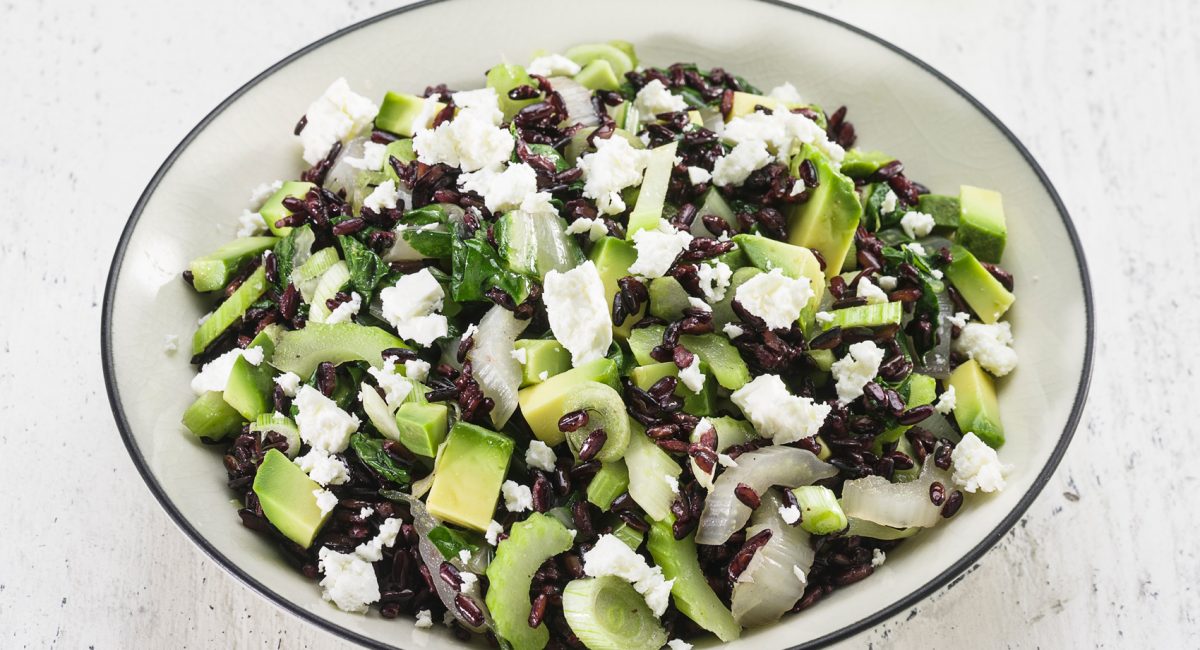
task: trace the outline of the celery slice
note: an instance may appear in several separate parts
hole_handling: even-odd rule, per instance
[[[296,458],[301,447],[301,443],[297,427],[289,418],[277,413],[265,413],[257,417],[256,422],[250,425],[250,431],[259,433],[272,432],[278,433],[287,439],[288,445],[285,453],[290,460]]]
[[[642,597],[628,582],[613,576],[572,580],[562,594],[563,611],[569,625],[578,638],[591,650],[659,650],[667,642],[667,634]]]
[[[666,520],[670,515],[670,507],[676,496],[666,477],[677,478],[682,472],[682,468],[664,451],[657,446],[645,435],[644,430],[638,423],[634,422],[625,456],[625,461],[629,471],[630,484],[628,490],[631,496],[654,521]]]
[[[822,486],[809,485],[798,487],[793,489],[801,511],[801,528],[813,534],[823,535],[838,532],[846,528],[848,521],[836,496],[832,490]]]
[[[343,261],[339,260],[329,267],[321,277],[313,292],[310,309],[309,322],[324,323],[331,313],[327,305],[327,301],[335,296],[350,280],[350,273],[348,265]]]
[[[636,232],[645,229],[652,230],[656,228],[662,216],[666,196],[676,155],[678,142],[672,142],[656,148],[651,151],[636,204],[628,219],[627,239],[632,240]]]
[[[382,352],[388,348],[408,348],[402,340],[383,329],[351,323],[326,324],[309,322],[303,329],[283,332],[280,336],[271,363],[278,369],[285,372],[292,372],[302,377],[310,377],[321,362],[328,361],[338,364],[350,361],[366,361],[377,367],[383,367]]]
[[[891,324],[900,324],[903,313],[903,304],[899,302],[889,302],[856,306],[832,311],[833,320],[820,326],[825,330],[835,327],[847,328],[862,327],[878,327]]]
[[[517,650],[540,650],[549,642],[549,633],[544,623],[532,628],[528,622],[531,606],[529,593],[533,575],[547,559],[570,549],[574,540],[574,534],[552,517],[535,513],[527,519],[513,525],[507,538],[498,544],[495,556],[485,571],[490,584],[484,600],[494,619],[497,634]]]
[[[200,354],[235,322],[244,315],[248,308],[262,296],[268,286],[264,268],[260,267],[252,274],[201,324],[193,336],[192,347],[192,355]]]
[[[314,252],[297,268],[292,272],[291,281],[300,292],[306,302],[312,302],[315,290],[321,278],[327,270],[333,266],[340,260],[336,248],[328,247]]]
[[[655,521],[651,526],[647,547],[656,565],[662,569],[665,578],[673,580],[672,598],[679,611],[699,625],[717,636],[725,643],[740,637],[741,628],[734,619],[732,613],[720,600],[710,586],[699,564],[694,535],[690,534],[682,540],[675,539],[671,520]]]
[[[594,476],[587,489],[587,500],[603,511],[607,511],[615,499],[627,490],[629,483],[629,473],[626,464],[620,460],[603,463],[602,467]]]
[[[241,414],[224,400],[221,391],[210,391],[200,396],[183,413],[182,422],[195,436],[218,440],[241,429],[243,420]]]
[[[192,284],[197,291],[204,292],[217,290],[225,286],[239,267],[250,259],[273,247],[279,239],[275,237],[264,236],[240,238],[225,244],[209,254],[192,260],[188,267],[193,277]]]

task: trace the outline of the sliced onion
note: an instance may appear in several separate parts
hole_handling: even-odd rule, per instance
[[[327,173],[323,186],[336,194],[341,191],[345,191],[345,196],[349,198],[354,197],[357,177],[361,170],[352,166],[345,161],[350,158],[359,159],[363,157],[364,144],[369,140],[365,137],[357,137],[345,143],[333,165]]]
[[[703,123],[703,127],[719,135],[723,133],[725,122],[724,117],[721,111],[708,107],[704,107],[699,109]]]
[[[848,518],[849,524],[845,536],[857,536],[889,541],[911,537],[922,530],[919,526],[902,529],[879,525],[869,521],[853,518]]]
[[[739,455],[736,460],[737,465],[726,469],[715,481],[706,500],[695,539],[698,544],[716,545],[725,543],[733,533],[744,526],[751,513],[750,509],[735,497],[734,490],[739,483],[744,483],[760,494],[773,486],[797,487],[837,475],[836,468],[820,460],[809,451],[787,446],[773,446]]]
[[[747,628],[772,623],[780,619],[803,595],[806,585],[796,574],[796,568],[807,577],[815,557],[809,534],[800,527],[788,525],[778,511],[784,504],[776,489],[762,495],[760,507],[754,511],[751,527],[747,531],[748,537],[766,529],[771,530],[772,535],[769,541],[757,551],[735,584],[732,591],[731,610],[738,623]]]
[[[359,397],[368,418],[378,431],[385,437],[394,441],[400,441],[400,432],[395,419],[395,412],[378,393],[375,389],[366,383],[362,383]]]
[[[569,125],[580,124],[586,127],[598,126],[599,119],[595,112],[591,102],[592,92],[571,78],[565,77],[553,77],[549,80],[554,90],[560,95],[567,110]]]
[[[483,393],[495,402],[490,416],[494,426],[499,428],[504,426],[517,408],[517,393],[522,377],[522,367],[512,355],[516,338],[524,331],[530,321],[518,319],[509,311],[496,304],[485,314],[478,325],[478,330],[474,335],[474,344],[468,355],[472,365],[473,375]]]
[[[937,438],[944,438],[956,443],[960,441],[962,437],[960,433],[949,420],[950,419],[936,411],[916,425],[932,433]]]
[[[308,260],[311,255],[312,247],[315,242],[315,234],[310,227],[304,226],[295,231],[295,244],[292,265],[293,269],[299,268]]]
[[[931,460],[924,464],[918,480],[906,483],[891,483],[878,475],[844,482],[841,503],[846,516],[893,528],[932,527],[941,520],[940,507],[933,504],[930,499],[930,486],[936,481],[945,486],[948,495],[952,486],[949,473],[937,467]]]

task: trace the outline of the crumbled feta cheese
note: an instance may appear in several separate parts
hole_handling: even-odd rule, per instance
[[[566,232],[568,235],[583,234],[587,234],[590,241],[597,241],[609,234],[608,227],[601,218],[590,218],[584,217],[577,219],[567,226]]]
[[[369,605],[379,600],[380,594],[378,582],[374,569],[370,563],[353,554],[341,554],[326,547],[319,550],[319,568],[324,575],[320,582],[324,599],[331,602],[341,610],[354,613],[366,613]]]
[[[409,339],[422,346],[429,346],[438,338],[447,335],[448,325],[446,316],[435,313],[443,308],[444,290],[427,267],[418,272],[402,276],[393,287],[387,287],[380,292],[383,316],[395,329],[402,338]]]
[[[956,312],[953,316],[947,317],[947,321],[951,324],[960,328],[965,328],[967,324],[971,319],[970,313],[965,312]]]
[[[876,568],[883,565],[886,560],[886,554],[881,550],[877,548],[872,549],[872,555],[871,566]]]
[[[304,115],[306,123],[298,137],[304,149],[303,158],[309,165],[314,165],[324,159],[335,144],[356,135],[370,124],[378,113],[378,107],[369,99],[353,92],[344,78],[339,78],[332,83],[319,98],[310,105]]]
[[[517,349],[510,350],[510,356],[520,364],[524,366],[527,362],[527,350],[524,348]]]
[[[697,275],[699,282],[699,286],[706,300],[717,302],[723,300],[730,283],[732,275],[732,270],[725,262],[717,261],[710,264],[706,263],[697,265]]]
[[[471,337],[478,332],[477,324],[471,322],[462,334],[461,339],[464,340]]]
[[[848,354],[832,364],[831,371],[837,383],[836,386],[839,402],[845,404],[861,396],[865,385],[876,377],[885,352],[872,341],[868,340],[852,344],[848,349]]]
[[[274,378],[274,383],[281,388],[285,396],[290,397],[295,397],[301,383],[301,379],[297,374],[290,372],[286,372]]]
[[[671,639],[667,642],[667,646],[672,650],[692,650],[693,645],[681,639]]]
[[[458,556],[461,563],[465,565],[470,562],[471,558],[471,554],[470,550],[464,548],[459,551]]]
[[[556,76],[574,76],[580,72],[581,66],[570,59],[559,54],[550,54],[533,59],[525,69],[529,74],[547,77]]]
[[[898,202],[898,197],[893,190],[888,189],[880,206],[880,212],[882,215],[886,215],[890,214],[896,210]]]
[[[549,374],[547,370],[542,370],[538,375],[539,380],[543,382],[547,380],[549,378]]]
[[[506,509],[510,512],[519,512],[533,509],[533,504],[531,491],[529,487],[524,485],[519,484],[511,480],[506,480],[502,485],[502,492],[504,499]]]
[[[880,288],[873,284],[868,277],[862,277],[857,285],[856,296],[862,298],[866,299],[868,304],[880,304],[889,302],[887,294]]]
[[[378,185],[363,201],[363,207],[371,210],[377,213],[381,212],[385,209],[396,209],[399,196],[395,182],[389,179]]]
[[[503,534],[503,526],[493,519],[489,524],[485,531],[485,538],[488,544],[495,547],[499,541],[499,535]]]
[[[587,154],[580,158],[577,165],[583,172],[585,197],[595,200],[601,213],[606,215],[619,214],[627,208],[621,196],[621,191],[628,187],[640,185],[650,152],[633,148],[625,138],[617,136],[604,139],[596,139],[596,152]]]
[[[949,415],[956,406],[956,392],[954,386],[951,385],[941,394],[935,406],[935,410],[942,415]]]
[[[266,231],[268,227],[264,219],[260,213],[244,209],[239,217],[239,228],[236,232],[236,237],[249,237],[261,234]]]
[[[712,177],[713,182],[719,186],[736,186],[742,184],[750,174],[772,162],[773,158],[762,141],[750,141],[737,144],[729,153],[715,162]]]
[[[789,328],[798,319],[801,312],[814,295],[808,277],[791,278],[784,275],[781,269],[775,268],[769,272],[756,275],[738,287],[735,294],[736,300],[750,313],[764,320],[770,329]]]
[[[835,316],[831,312],[823,311],[818,311],[815,315],[815,319],[817,323],[823,324],[827,324],[832,322],[835,320]]]
[[[589,261],[566,272],[549,271],[544,279],[543,298],[550,327],[556,339],[572,354],[572,364],[576,366],[604,357],[612,343],[612,326],[604,285],[593,262]]]
[[[174,354],[178,349],[178,344],[179,336],[171,334],[166,336],[165,335],[163,349],[167,355]]]
[[[421,629],[427,629],[433,627],[432,615],[430,609],[422,609],[417,613],[414,627]]]
[[[934,278],[939,280],[943,279],[944,275],[943,271],[936,269],[932,269],[931,274]]]
[[[474,172],[463,174],[458,179],[459,186],[466,191],[473,191],[484,197],[486,207],[493,213],[506,212],[520,207],[527,196],[538,192],[536,172],[526,163],[512,164],[499,173],[493,168],[485,168]]]
[[[775,87],[769,91],[767,96],[780,102],[790,105],[803,104],[805,103],[795,87],[788,81],[783,84]]]
[[[685,251],[693,240],[693,236],[688,232],[678,230],[661,218],[656,229],[643,229],[633,235],[633,241],[637,251],[637,259],[629,268],[629,274],[651,278],[662,277],[681,253]]]
[[[896,289],[898,280],[895,276],[882,275],[878,277],[877,282],[879,287],[885,291],[891,292]]]
[[[234,366],[237,360],[244,357],[251,365],[257,366],[263,362],[263,351],[261,347],[256,346],[248,349],[235,348],[219,356],[203,365],[201,371],[191,380],[191,388],[198,396],[210,391],[224,391],[227,385]]]
[[[690,308],[696,310],[703,312],[711,312],[713,308],[701,299],[693,296],[689,296],[688,300]]]
[[[318,488],[312,492],[316,500],[316,504],[323,514],[327,514],[333,511],[339,501],[336,495],[328,489]]]
[[[801,583],[807,585],[808,581],[807,580],[806,572],[797,565],[793,565],[792,570],[794,575]]]
[[[781,517],[787,525],[793,525],[800,521],[801,513],[798,507],[794,505],[789,506],[781,506],[778,510]]]
[[[709,182],[712,178],[712,174],[707,170],[703,168],[695,166],[686,167],[689,180],[692,185],[700,185]]]
[[[356,548],[355,553],[361,558],[369,562],[374,562],[382,559],[382,548],[390,548],[394,545],[402,527],[403,521],[398,518],[387,518],[380,526],[378,535],[370,540],[361,544]]]
[[[829,405],[818,403],[809,398],[791,394],[779,375],[765,374],[757,377],[732,394],[731,398],[751,422],[761,436],[773,439],[774,444],[783,444],[810,437],[817,433],[831,410]]]
[[[495,88],[486,87],[480,89],[455,92],[451,97],[453,102],[458,109],[458,114],[471,113],[489,120],[492,124],[498,126],[503,122],[503,112],[499,107],[499,98]]]
[[[974,359],[986,370],[997,377],[1002,377],[1010,373],[1017,364],[1017,354],[1010,346],[1013,341],[1010,324],[1004,321],[996,324],[970,323],[963,327],[959,337],[952,342],[953,350]]]
[[[511,155],[515,142],[511,133],[506,129],[497,127],[497,114],[502,120],[502,114],[498,108],[494,89],[485,89],[492,93],[456,93],[455,100],[461,109],[452,120],[442,123],[434,129],[419,129],[413,137],[413,145],[419,161],[430,165],[442,163],[461,168],[464,172],[474,172],[487,167],[496,167],[507,161]],[[458,104],[460,97],[468,101],[467,105]]]
[[[723,327],[723,331],[730,339],[734,339],[744,334],[744,329],[741,327],[733,323],[726,323]]]
[[[295,420],[301,439],[313,447],[331,453],[341,453],[347,448],[351,434],[358,430],[361,423],[357,417],[340,409],[335,402],[313,387],[305,385],[298,392],[293,404],[298,408]]]
[[[630,582],[636,591],[646,599],[647,604],[656,616],[662,616],[667,607],[670,590],[675,580],[665,580],[659,567],[649,565],[643,557],[635,552],[619,538],[610,534],[603,534],[591,549],[583,555],[585,574],[593,577],[614,576]]]
[[[368,369],[368,373],[376,380],[376,384],[384,391],[384,398],[386,403],[394,408],[400,405],[412,391],[414,387],[408,377],[396,373],[396,366],[394,358],[389,358],[384,361],[384,365],[382,369],[372,367]]]
[[[909,237],[914,238],[925,237],[931,232],[935,224],[933,217],[929,214],[917,211],[911,211],[906,213],[901,219],[900,224],[902,229]]]
[[[704,387],[706,377],[700,370],[699,356],[693,355],[692,362],[685,368],[679,371],[679,377],[685,386],[697,394],[701,392]]]
[[[321,449],[313,447],[307,454],[296,458],[293,462],[298,466],[314,481],[323,486],[344,484],[349,478],[349,470],[344,462]]]
[[[784,110],[769,113],[755,112],[733,119],[726,125],[721,137],[724,141],[736,144],[758,142],[766,145],[780,162],[787,162],[795,148],[800,144],[809,144],[826,154],[835,167],[839,167],[846,153],[841,146],[828,140],[825,131],[813,121],[804,115]]]
[[[325,324],[335,324],[349,322],[360,312],[362,304],[362,296],[356,292],[352,292],[349,301],[340,303],[325,319]]]
[[[386,145],[368,141],[363,144],[362,158],[346,157],[342,159],[344,163],[353,168],[365,171],[379,171],[382,167],[385,161],[386,151]]]
[[[476,574],[468,572],[461,572],[459,576],[460,578],[460,592],[468,595],[477,594],[478,588],[478,577]]]
[[[374,508],[368,506],[364,506],[359,513],[359,517],[364,520],[372,516],[375,512]]]
[[[526,451],[525,457],[525,461],[528,466],[548,472],[553,472],[556,468],[556,456],[553,450],[542,441],[534,439],[530,443]]]
[[[634,105],[640,115],[651,116],[666,113],[685,111],[689,108],[686,102],[682,97],[672,94],[660,80],[655,79],[647,83],[638,92],[635,98]]]
[[[736,460],[729,455],[724,453],[718,453],[718,460],[720,465],[727,468],[736,467],[738,466]]]
[[[405,361],[405,377],[414,381],[425,382],[431,369],[431,363],[420,359],[410,359]]]
[[[911,251],[915,254],[921,257],[925,257],[927,253],[923,246],[920,243],[914,242],[903,245],[903,247]]]
[[[988,446],[974,432],[968,432],[954,448],[951,455],[953,470],[952,479],[956,485],[971,493],[978,491],[987,492],[1001,491],[1006,486],[1005,475],[1011,470],[1011,466],[1001,463],[995,450]]]
[[[255,187],[252,191],[248,201],[249,206],[252,210],[256,210],[261,207],[263,203],[283,186],[282,180],[276,180],[270,183],[261,183]]]

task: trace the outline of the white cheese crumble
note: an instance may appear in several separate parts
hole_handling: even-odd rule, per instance
[[[460,339],[464,340],[471,337],[479,331],[476,323],[470,323],[462,335]]]
[[[963,327],[959,337],[952,342],[953,350],[963,354],[976,361],[986,370],[997,377],[1002,377],[1010,373],[1017,364],[1017,354],[1010,346],[1013,341],[1010,324],[1006,321],[994,324],[970,323]]]
[[[525,69],[529,74],[547,77],[554,76],[573,76],[581,72],[581,66],[565,56],[558,54],[552,54],[534,58]]]
[[[335,402],[313,387],[305,385],[298,392],[293,404],[298,408],[295,420],[301,439],[312,447],[331,453],[341,453],[347,448],[351,434],[358,430],[361,423],[357,417],[340,409]]]
[[[362,158],[346,157],[342,160],[350,167],[364,171],[379,171],[382,167],[385,161],[387,145],[368,141],[363,144]]]
[[[956,485],[971,493],[978,491],[987,492],[1001,491],[1006,486],[1005,475],[1011,470],[1011,466],[1001,463],[995,450],[988,446],[974,432],[968,432],[954,448],[951,455],[953,470],[952,479]]]
[[[766,145],[780,162],[787,162],[796,148],[803,144],[809,144],[826,154],[835,167],[839,167],[846,153],[841,146],[828,140],[825,131],[811,119],[803,115],[785,110],[779,110],[770,114],[755,112],[731,120],[725,127],[722,137],[725,141],[738,144],[757,142]]]
[[[354,552],[361,558],[370,562],[382,560],[382,550],[385,546],[389,548],[394,545],[402,527],[403,521],[398,518],[388,518],[380,525],[378,535],[372,539],[359,545]]]
[[[970,313],[965,312],[956,312],[953,316],[947,317],[947,322],[960,328],[964,328],[971,319]]]
[[[422,346],[429,346],[438,338],[447,335],[448,325],[446,317],[436,312],[443,308],[444,291],[427,267],[418,272],[402,276],[393,287],[387,287],[380,292],[383,316],[395,329],[402,338],[409,339]]]
[[[542,370],[538,375],[539,380],[543,382],[547,380],[549,378],[549,374],[547,370]]]
[[[769,91],[767,96],[780,102],[790,105],[803,104],[805,103],[797,90],[793,84],[788,81],[783,84],[775,87]]]
[[[735,459],[731,456],[727,454],[723,453],[718,453],[718,460],[720,465],[727,468],[737,467],[738,465]]]
[[[493,168],[485,168],[478,171],[461,175],[458,180],[459,186],[464,190],[476,192],[484,197],[486,207],[493,213],[506,212],[520,207],[528,195],[537,193],[537,177],[532,167],[526,163],[512,164],[499,173]]]
[[[710,264],[698,264],[697,271],[699,286],[706,300],[713,302],[718,302],[724,299],[726,291],[730,284],[733,271],[725,262],[717,261]]]
[[[328,489],[319,488],[312,491],[316,500],[316,504],[323,515],[330,513],[337,505],[339,501],[336,495]]]
[[[252,189],[248,202],[251,209],[256,210],[260,208],[265,201],[283,187],[283,180],[276,180],[269,183],[261,183]]]
[[[675,494],[679,494],[679,483],[678,478],[669,474],[664,474],[663,479],[669,489]]]
[[[485,539],[489,545],[496,546],[499,541],[499,535],[503,534],[503,526],[493,519],[485,530]]]
[[[166,336],[165,335],[163,349],[166,354],[171,355],[178,351],[178,343],[179,339],[178,335],[171,334]]]
[[[750,313],[764,320],[770,329],[789,328],[799,317],[801,312],[814,295],[808,277],[792,278],[784,275],[781,269],[775,268],[769,272],[756,275],[738,287],[735,293],[736,300]]]
[[[944,275],[943,271],[939,269],[932,269],[931,274],[934,278],[939,280],[943,279]]]
[[[733,323],[726,323],[723,327],[723,331],[730,339],[734,339],[744,334],[744,329],[741,327]]]
[[[827,324],[832,322],[835,320],[835,316],[831,312],[825,311],[818,311],[815,315],[815,319],[817,323],[823,324]]]
[[[359,511],[359,517],[364,520],[368,518],[373,515],[375,511],[373,507],[365,506]]]
[[[687,171],[689,182],[693,185],[700,185],[708,182],[713,178],[710,172],[703,168],[695,166],[688,166]]]
[[[782,506],[778,509],[780,516],[786,524],[793,525],[800,521],[801,513],[798,506],[792,505],[790,506]]]
[[[872,550],[872,554],[871,567],[877,568],[885,563],[886,559],[886,554],[881,550],[877,548]]]
[[[474,172],[487,167],[496,167],[507,161],[511,155],[515,142],[511,133],[507,130],[496,126],[503,115],[499,110],[494,89],[454,94],[455,102],[460,108],[456,116],[451,120],[438,125],[435,129],[419,129],[413,137],[413,146],[420,162],[431,165],[441,163],[461,168],[464,172]]]
[[[395,372],[396,367],[394,358],[389,358],[384,361],[384,365],[382,369],[372,367],[368,369],[368,373],[375,379],[377,384],[384,392],[384,399],[387,404],[394,408],[400,405],[413,390],[413,386],[408,377]]]
[[[421,629],[427,629],[433,627],[432,615],[430,609],[423,609],[417,613],[414,627]]]
[[[567,272],[549,271],[544,279],[543,298],[550,327],[556,339],[571,353],[573,366],[577,366],[604,357],[612,343],[612,325],[603,283],[593,262],[589,261]]]
[[[636,96],[634,102],[635,107],[641,115],[650,116],[666,113],[686,111],[688,107],[686,102],[682,97],[672,94],[660,80],[655,79],[643,86]]]
[[[264,233],[268,228],[267,224],[260,213],[244,209],[239,217],[239,228],[236,232],[236,237],[250,237]]]
[[[473,595],[477,595],[478,591],[478,577],[476,574],[468,572],[460,572],[460,592],[466,594]]]
[[[198,396],[210,391],[224,391],[227,385],[235,363],[240,358],[245,358],[251,365],[256,366],[262,363],[264,356],[262,348],[256,346],[248,349],[236,348],[227,352],[204,364],[201,370],[191,381],[191,388]]]
[[[629,274],[650,278],[662,277],[681,253],[687,249],[694,238],[689,232],[679,230],[660,218],[657,228],[640,230],[632,236],[637,252],[637,259],[629,268]]]
[[[700,370],[700,361],[698,355],[693,355],[692,362],[685,368],[679,371],[679,377],[686,387],[696,394],[700,393],[704,387],[706,377]]]
[[[286,372],[274,378],[274,383],[281,388],[285,396],[290,397],[295,397],[301,382],[301,378],[296,374],[292,372]]]
[[[514,513],[533,509],[533,502],[530,487],[519,484],[511,480],[506,480],[502,485],[502,492],[507,510]]]
[[[949,415],[956,406],[956,392],[955,387],[951,385],[941,394],[935,406],[935,410],[942,415]]]
[[[458,554],[458,557],[461,563],[465,565],[470,562],[471,558],[471,552],[467,549],[461,549]]]
[[[750,174],[770,163],[774,159],[762,141],[750,141],[737,144],[729,153],[715,162],[712,177],[713,182],[719,186],[736,186],[742,184]]]
[[[667,646],[672,650],[692,650],[693,645],[681,639],[671,639],[667,642]]]
[[[314,165],[324,159],[334,145],[359,133],[373,121],[379,109],[370,99],[352,92],[344,78],[339,78],[332,83],[317,100],[310,105],[305,113],[306,124],[298,137],[304,149],[303,158],[309,165]]]
[[[703,312],[711,312],[713,308],[703,300],[693,296],[689,296],[688,300],[690,308]]]
[[[895,290],[897,286],[898,280],[895,276],[882,275],[878,277],[877,282],[879,287],[885,291],[889,292]]]
[[[567,226],[566,234],[570,235],[581,234],[587,234],[589,240],[594,242],[608,235],[609,231],[607,226],[601,218],[590,218],[584,217],[577,219]]]
[[[399,195],[395,182],[389,179],[378,185],[363,201],[363,207],[371,210],[377,213],[381,212],[385,209],[395,209],[398,203]]]
[[[422,382],[426,381],[431,368],[431,363],[420,359],[410,359],[405,361],[405,377],[413,381]]]
[[[595,200],[601,213],[609,215],[618,214],[627,209],[620,192],[628,187],[640,185],[650,152],[633,148],[625,138],[617,136],[604,139],[596,139],[596,152],[583,155],[576,165],[583,170],[584,182],[584,197]]]
[[[556,468],[556,456],[553,450],[542,441],[534,439],[530,443],[525,454],[525,461],[528,466],[548,472],[553,472]]]
[[[514,349],[510,351],[510,356],[520,364],[524,366],[527,362],[527,351],[524,347],[519,349]]]
[[[933,217],[929,214],[917,211],[909,211],[901,219],[900,224],[902,229],[909,237],[914,238],[925,237],[931,232],[935,224]]]
[[[794,575],[801,584],[807,585],[808,581],[807,580],[806,572],[797,565],[793,565],[792,570]]]
[[[876,377],[884,356],[884,350],[876,345],[874,341],[869,340],[856,343],[849,346],[847,355],[833,363],[831,369],[836,385],[839,402],[845,404],[861,396],[865,385]]]
[[[452,101],[458,109],[458,114],[471,113],[488,120],[494,125],[500,125],[503,120],[503,112],[499,107],[499,98],[495,88],[487,87],[479,89],[452,93]]]
[[[603,534],[596,542],[592,549],[583,555],[585,574],[593,577],[614,576],[630,582],[638,593],[642,595],[655,615],[661,617],[667,607],[671,588],[675,580],[665,580],[659,567],[649,565],[643,557],[631,549],[619,538],[610,534]]]
[[[356,292],[352,292],[349,301],[340,303],[325,319],[325,324],[335,324],[349,322],[360,312],[362,304],[362,296]]]
[[[927,253],[923,246],[920,243],[914,242],[906,244],[902,247],[911,251],[915,254],[921,257],[925,257]]]
[[[879,287],[874,284],[866,277],[862,277],[857,285],[856,296],[862,298],[866,299],[868,304],[880,304],[889,302],[887,294]]]
[[[832,409],[829,405],[818,403],[809,398],[791,394],[779,375],[765,374],[757,377],[732,394],[732,400],[753,424],[757,432],[764,437],[771,438],[775,444],[783,444],[814,436],[818,431]]]
[[[890,214],[896,210],[898,202],[898,197],[893,190],[888,189],[880,206],[880,212],[882,215],[886,215]]]
[[[306,454],[297,458],[293,462],[314,481],[323,486],[344,484],[349,478],[349,470],[344,462],[322,450],[314,447]]]
[[[341,554],[326,547],[319,550],[319,567],[324,576],[320,583],[323,590],[323,598],[343,611],[355,613],[366,613],[369,605],[379,600],[380,594],[377,577],[371,563],[353,554]]]

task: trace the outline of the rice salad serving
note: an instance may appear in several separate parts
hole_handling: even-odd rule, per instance
[[[482,88],[389,92],[376,103],[339,78],[305,110],[293,133],[305,171],[256,188],[233,241],[191,262],[183,278],[213,304],[191,339],[195,399],[182,422],[200,441],[221,449],[242,524],[269,540],[339,610],[413,620],[418,629],[444,625],[464,640],[480,634],[511,648],[684,648],[707,637],[726,641],[811,607],[832,591],[862,580],[903,552],[902,542],[1004,488],[1010,468],[997,454],[1005,439],[995,384],[1018,363],[1006,314],[1013,302],[1013,276],[999,266],[1007,235],[1001,195],[967,184],[941,195],[907,177],[899,158],[860,147],[845,106],[828,113],[788,82],[765,92],[724,69],[641,64],[631,44],[615,40],[535,55],[527,66],[500,64],[487,71]]]

